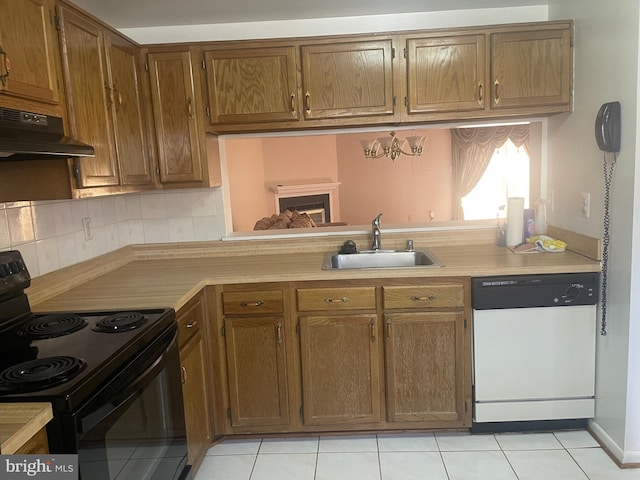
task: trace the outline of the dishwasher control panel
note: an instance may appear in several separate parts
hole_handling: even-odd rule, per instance
[[[583,273],[532,275],[497,276],[493,277],[480,277],[472,279],[472,302],[474,310],[492,309],[545,307],[580,305],[593,305],[598,303],[599,281],[599,273],[595,272]]]

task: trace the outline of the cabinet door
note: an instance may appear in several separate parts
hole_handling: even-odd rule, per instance
[[[427,313],[397,313],[385,315],[385,326],[386,332],[385,347],[387,393],[387,418],[389,422],[428,422],[433,426],[455,422],[460,423],[464,417],[464,369],[461,360],[466,357],[463,353],[463,339],[464,321],[462,312],[429,312]]]
[[[272,317],[240,318],[225,318],[225,330],[231,417],[232,427],[258,426],[285,426],[289,424],[289,415],[286,364],[284,345],[283,317]]]
[[[55,40],[55,31],[52,24],[52,2],[48,0],[3,0],[0,23],[0,93],[51,104],[59,104],[59,90],[56,65],[57,59],[55,51],[57,44]]]
[[[148,154],[148,147],[143,125],[144,111],[138,63],[138,53],[135,46],[114,35],[107,39],[108,47],[106,52],[110,71],[112,100],[112,108],[115,138],[115,144],[122,185],[135,185],[148,184],[152,182]]]
[[[485,47],[486,37],[482,35],[465,35],[461,36],[412,39],[407,40],[408,113],[447,112],[458,111],[481,110],[485,109]]]
[[[300,317],[300,339],[303,393],[303,420],[305,425],[344,425],[366,423],[374,423],[380,421],[380,384],[377,321],[375,315],[337,315]]]
[[[206,375],[207,365],[202,335],[199,331],[180,351],[182,378],[183,400],[184,404],[189,464],[197,465],[211,444],[211,418],[209,408],[209,397],[207,387],[208,383]]]
[[[491,35],[492,89],[492,109],[515,107],[563,105],[570,105],[572,75],[571,32],[568,27],[564,29],[534,31],[511,33],[497,33]]]
[[[110,109],[113,101],[106,64],[104,33],[100,26],[63,6],[60,10],[62,21],[63,64],[69,112],[69,119],[72,135],[80,141],[93,146],[95,150],[95,158],[88,157],[76,160],[76,166],[79,170],[76,179],[79,187],[113,186],[119,184],[118,170],[114,148],[114,140],[112,122]]]
[[[232,50],[213,50],[204,52],[207,65],[207,78],[212,124],[227,124],[289,121],[299,119],[296,73],[296,47],[273,47],[271,48],[255,48]]]
[[[366,116],[393,115],[392,56],[391,40],[371,41],[309,45],[302,46],[302,75],[305,118],[312,119]]]
[[[150,53],[148,57],[150,73],[154,122],[156,131],[160,179],[162,183],[203,181],[203,172],[201,158],[200,134],[197,117],[195,89],[190,51],[175,52]]]

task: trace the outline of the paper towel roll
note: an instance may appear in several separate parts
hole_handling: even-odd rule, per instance
[[[523,242],[523,225],[524,203],[524,197],[511,197],[507,199],[507,219],[506,242],[506,246],[516,246]]]

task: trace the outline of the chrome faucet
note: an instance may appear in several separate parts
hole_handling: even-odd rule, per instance
[[[372,243],[371,250],[380,250],[381,246],[381,234],[380,225],[382,213],[380,213],[372,222]]]

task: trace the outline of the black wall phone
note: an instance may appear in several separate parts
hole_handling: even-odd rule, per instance
[[[616,101],[603,104],[600,109],[597,115],[595,125],[595,136],[599,149],[605,152],[614,152],[616,153],[620,151],[621,123],[621,103]]]
[[[617,155],[620,151],[621,123],[621,103],[616,101],[603,104],[597,114],[595,125],[595,135],[598,146],[603,152],[603,165],[605,189],[603,226],[602,253],[601,291],[600,306],[601,314],[600,327],[600,334],[604,336],[607,334],[607,303],[608,281],[608,263],[610,236],[610,192]],[[613,153],[613,158],[608,163],[606,153]]]

